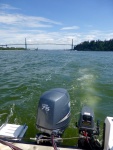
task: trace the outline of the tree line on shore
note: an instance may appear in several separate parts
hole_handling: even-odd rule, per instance
[[[107,41],[106,40],[104,41],[99,40],[95,41],[94,40],[90,41],[85,41],[75,46],[74,45],[74,50],[83,51],[113,51],[113,39],[111,39]]]
[[[16,48],[18,47],[0,47],[0,50],[25,50],[25,48],[20,47]]]

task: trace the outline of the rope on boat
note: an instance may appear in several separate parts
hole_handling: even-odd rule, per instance
[[[63,140],[67,140],[78,139],[80,137],[72,137],[68,138],[62,138]]]
[[[13,150],[23,150],[19,148],[10,143],[0,139],[0,143],[4,145],[8,146]]]
[[[85,136],[87,143],[88,143],[91,150],[93,150],[93,149],[89,141],[88,134],[85,130],[84,135]]]
[[[51,137],[52,143],[52,147],[53,145],[54,150],[58,150],[57,145],[54,139],[54,135],[52,135]]]
[[[55,141],[60,140],[66,140],[79,139],[79,137],[72,137],[68,138],[56,138],[54,139]],[[52,139],[40,139],[40,141],[50,141]],[[32,140],[36,141],[38,139],[36,138],[30,138],[30,140]]]
[[[37,139],[37,138],[11,138],[11,137],[7,139],[11,140],[15,140],[16,139],[18,142],[18,140],[21,141],[22,139],[25,140],[29,140],[29,139],[33,141],[36,141]],[[56,138],[53,140],[68,140],[77,139],[81,137],[71,137],[69,138]],[[50,141],[50,138],[46,139],[42,139],[44,138],[40,139],[41,140]],[[84,138],[84,136],[80,136],[83,138]]]

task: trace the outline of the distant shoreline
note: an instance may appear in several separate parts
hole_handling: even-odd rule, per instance
[[[0,50],[27,50],[25,48],[21,48],[9,47],[3,48],[5,47],[0,47]]]

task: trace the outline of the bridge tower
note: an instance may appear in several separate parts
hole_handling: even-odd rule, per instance
[[[73,50],[74,49],[73,44],[73,38],[72,41],[71,50]]]
[[[25,50],[27,50],[27,42],[25,37]]]

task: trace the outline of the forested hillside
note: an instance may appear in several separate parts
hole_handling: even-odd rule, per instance
[[[74,50],[83,51],[113,51],[113,39],[112,39],[108,41],[99,41],[101,40],[96,41],[92,40],[93,41],[85,41],[75,46],[74,45]]]

